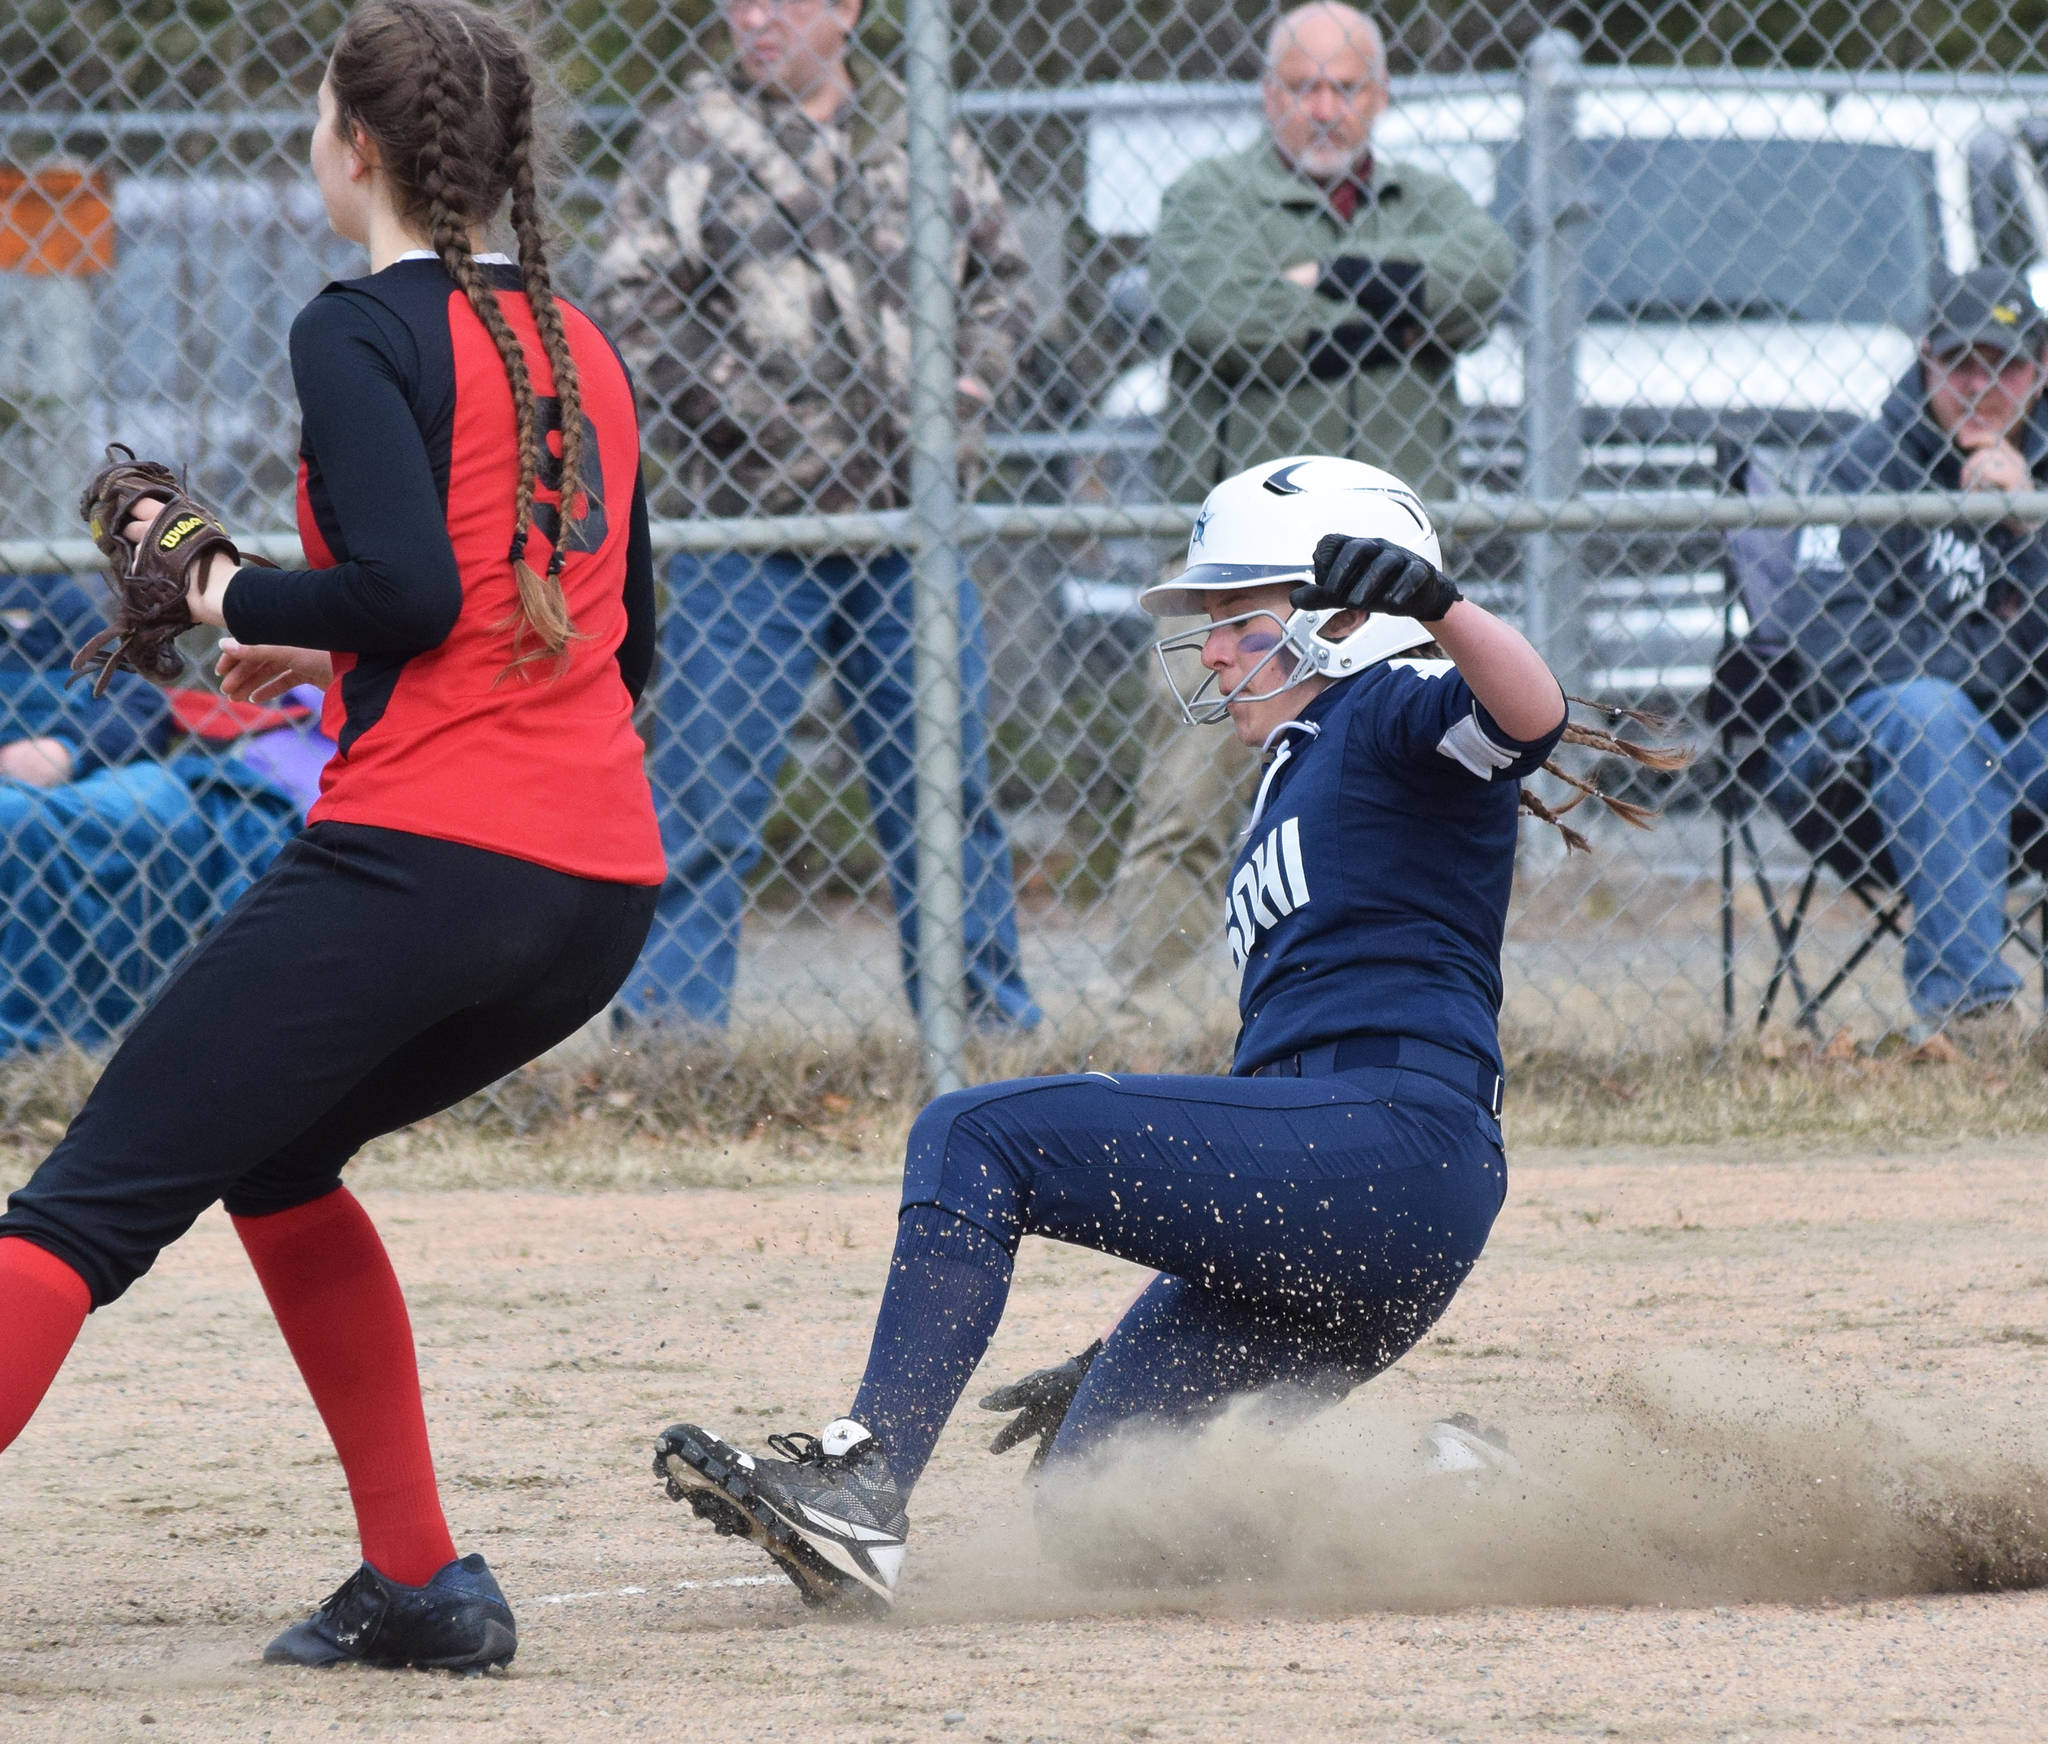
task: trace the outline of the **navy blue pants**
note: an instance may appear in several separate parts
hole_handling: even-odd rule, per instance
[[[927,1105],[910,1133],[897,1251],[856,1416],[876,1430],[896,1463],[898,1441],[916,1469],[923,1430],[934,1436],[985,1348],[1007,1288],[1009,1256],[1031,1232],[1118,1256],[1160,1272],[1112,1332],[1071,1408],[1052,1453],[1057,1461],[1084,1454],[1126,1422],[1188,1420],[1246,1392],[1280,1386],[1332,1401],[1394,1362],[1434,1324],[1476,1261],[1506,1192],[1498,1123],[1466,1094],[1412,1071],[1371,1068],[1311,1079],[1080,1075],[1009,1081],[950,1094]],[[983,1277],[981,1309],[946,1278]],[[940,1394],[921,1411],[908,1396],[922,1388]]]
[[[166,978],[168,968],[221,917],[304,824],[298,802],[236,758],[189,755],[162,765],[143,761],[98,771],[47,790],[0,780],[0,1054],[45,1047],[67,1040],[86,1048],[103,1046],[121,1032]]]

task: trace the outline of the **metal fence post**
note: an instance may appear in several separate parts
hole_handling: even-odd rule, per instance
[[[952,121],[950,0],[907,0],[905,24],[909,174],[911,371],[911,517],[913,548],[917,875],[917,980],[926,1068],[937,1093],[962,1087],[966,1021],[960,669],[958,590],[961,572],[955,406],[956,381],[950,140]]]
[[[1582,50],[1572,34],[1556,30],[1540,33],[1529,45],[1523,83],[1528,305],[1524,365],[1523,431],[1526,457],[1522,489],[1528,496],[1555,501],[1577,495],[1582,470],[1576,365],[1582,293],[1581,246],[1586,210],[1579,182],[1576,107]],[[1530,536],[1525,547],[1525,622],[1530,636],[1569,692],[1578,688],[1588,665],[1584,578],[1574,538],[1546,530]]]

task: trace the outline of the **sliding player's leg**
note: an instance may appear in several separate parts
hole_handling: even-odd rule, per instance
[[[1372,1070],[1319,1079],[1072,1076],[1001,1083],[937,1099],[911,1131],[902,1219],[866,1372],[855,1405],[817,1437],[779,1438],[781,1458],[758,1458],[693,1425],[678,1425],[659,1440],[656,1464],[675,1492],[722,1529],[754,1538],[817,1600],[848,1592],[886,1604],[902,1554],[907,1496],[1001,1317],[1017,1241],[1032,1231],[1124,1257],[1196,1286],[1194,1295],[1265,1320],[1295,1356],[1262,1359],[1239,1374],[1169,1372],[1136,1389],[1113,1363],[1081,1425],[1146,1414],[1163,1401],[1182,1413],[1301,1371],[1363,1378],[1395,1359],[1434,1321],[1476,1259],[1504,1192],[1504,1170],[1491,1122],[1461,1093],[1412,1074]]]

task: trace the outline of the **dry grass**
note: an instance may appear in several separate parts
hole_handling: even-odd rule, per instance
[[[1891,1038],[1859,1045],[1844,1030],[1824,1045],[1772,1036],[1727,1050],[1707,1046],[1603,1061],[1557,1051],[1510,1047],[1509,1136],[1514,1145],[1573,1147],[1747,1143],[1842,1148],[1931,1139],[1994,1140],[2048,1132],[2048,1034],[1986,1036],[1967,1047],[1909,1048]]]
[[[712,1186],[893,1179],[923,1089],[917,1049],[897,1037],[864,1036],[843,1044],[754,1032],[737,1053],[713,1043],[620,1049],[580,1065],[542,1061],[462,1107],[371,1147],[352,1177],[366,1183],[440,1188],[539,1185],[570,1189]],[[1752,1143],[1836,1148],[1933,1139],[1981,1141],[2048,1133],[2048,1032],[1980,1036],[1968,1049],[1856,1043],[1845,1031],[1824,1046],[1773,1035],[1727,1049],[1709,1046],[1616,1058],[1553,1050],[1509,1038],[1511,1145],[1557,1147]],[[1215,1071],[1227,1056],[1228,1032],[1161,1034],[1140,1030],[1093,1043],[1070,1034],[974,1045],[972,1081],[1089,1067],[1134,1071]],[[21,1180],[48,1149],[96,1075],[97,1062],[74,1052],[0,1064],[0,1180]]]

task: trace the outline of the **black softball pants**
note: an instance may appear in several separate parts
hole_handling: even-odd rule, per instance
[[[454,1104],[540,1054],[602,1010],[636,961],[651,922],[657,888],[583,879],[486,850],[376,827],[322,821],[303,832],[186,961],[122,1044],[60,1143],[0,1216],[0,1236],[21,1236],[62,1258],[88,1283],[95,1308],[118,1298],[217,1199],[237,1216],[264,1216],[319,1198],[339,1185],[342,1168],[366,1142]]]

